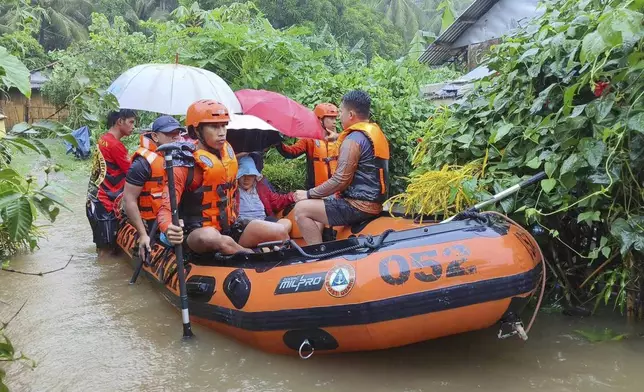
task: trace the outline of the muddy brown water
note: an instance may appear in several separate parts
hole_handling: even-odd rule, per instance
[[[367,391],[490,391],[644,391],[644,342],[642,326],[629,327],[616,317],[579,319],[558,315],[540,314],[527,342],[514,338],[499,341],[496,328],[459,335],[386,351],[319,356],[304,361],[295,356],[281,356],[264,353],[197,325],[192,326],[197,337],[190,341],[181,341],[181,316],[146,279],[140,279],[135,286],[127,285],[133,270],[122,260],[97,261],[84,209],[85,179],[66,180],[61,175],[61,181],[78,194],[65,196],[73,212],[63,211],[54,225],[46,229],[47,237],[35,253],[14,258],[11,265],[14,269],[36,272],[60,268],[73,255],[73,260],[65,270],[40,277],[0,272],[0,320],[6,321],[27,301],[23,309],[9,325],[7,332],[15,346],[38,363],[34,371],[21,364],[6,365],[8,385],[12,391]],[[575,329],[597,330],[606,328],[631,335],[627,340],[591,343],[574,333]]]

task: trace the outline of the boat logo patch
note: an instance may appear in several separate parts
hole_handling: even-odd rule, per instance
[[[355,269],[350,265],[345,264],[336,266],[327,272],[324,285],[327,292],[332,296],[338,298],[346,296],[352,289],[355,283]]]
[[[297,293],[302,292],[319,291],[324,284],[325,271],[320,273],[306,274],[290,276],[281,278],[274,292],[275,295]]]

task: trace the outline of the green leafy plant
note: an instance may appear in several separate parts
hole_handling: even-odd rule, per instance
[[[13,33],[0,35],[0,46],[4,46],[10,54],[14,55],[30,69],[38,69],[45,66],[49,63],[49,59],[43,48],[31,34],[25,31],[14,31]]]
[[[306,173],[306,164],[304,156],[291,160],[287,160],[283,158],[274,150],[269,150],[265,156],[264,166],[262,173],[274,187],[277,192],[284,193],[288,193],[300,189],[305,189]]]
[[[60,131],[62,126],[53,123],[43,122],[38,124],[18,124],[7,134],[0,134],[0,262],[6,257],[25,249],[33,250],[37,245],[37,240],[40,234],[35,224],[38,210],[53,222],[64,204],[55,194],[49,192],[49,172],[58,170],[58,166],[51,166],[44,169],[46,176],[45,185],[39,186],[33,176],[24,177],[10,166],[10,159],[13,151],[23,152],[30,149],[50,158],[50,152],[43,143],[33,137],[38,135],[38,129],[46,129],[75,144],[74,138]],[[8,88],[15,87],[29,94],[29,74],[24,65],[14,56],[7,54],[5,47],[0,47],[0,93],[4,93]],[[0,362],[28,360],[23,354],[17,355],[8,337],[3,332],[8,323],[3,323],[0,327]],[[6,372],[0,368],[0,391],[9,391],[3,380]]]
[[[31,89],[29,81],[29,71],[21,61],[15,56],[9,54],[6,48],[0,45],[0,89],[5,90],[14,87],[18,89],[23,94],[28,97],[31,95]]]
[[[262,13],[267,21],[276,29],[286,29],[297,26],[306,27],[312,31],[321,31],[326,28],[337,40],[341,47],[359,49],[369,61],[377,56],[389,59],[395,59],[405,52],[405,41],[402,36],[404,28],[391,22],[383,12],[373,9],[368,1],[338,0],[282,0],[278,2],[274,0],[256,0],[252,2]],[[241,2],[233,0],[200,0],[199,4],[205,9],[232,5]]]
[[[44,168],[45,180],[43,185],[39,185],[36,177],[32,176],[25,177],[9,166],[8,161],[11,151],[25,152],[31,150],[47,158],[52,158],[49,150],[41,141],[34,137],[38,135],[39,129],[56,134],[62,139],[74,144],[75,140],[70,134],[59,131],[63,127],[55,123],[42,122],[31,125],[24,123],[17,124],[4,138],[0,139],[0,163],[0,180],[0,240],[3,244],[1,258],[10,256],[21,250],[33,250],[37,245],[39,231],[35,224],[38,210],[53,223],[60,211],[60,207],[67,208],[61,199],[55,194],[50,192],[51,184],[49,180],[50,173],[59,171],[59,165],[51,165]]]
[[[486,65],[495,72],[480,82],[466,98],[449,108],[440,108],[425,125],[423,140],[415,156],[416,174],[438,169],[445,164],[460,165],[479,159],[485,160],[484,174],[477,176],[475,186],[480,192],[479,199],[516,183],[523,177],[543,170],[548,174],[537,189],[531,189],[500,204],[505,213],[523,212],[523,223],[540,226],[550,234],[550,240],[544,239],[545,253],[556,265],[560,285],[575,297],[592,296],[617,300],[616,305],[634,315],[644,313],[636,298],[644,268],[642,259],[644,200],[643,180],[644,166],[644,91],[643,18],[641,1],[586,0],[582,1],[558,0],[545,3],[545,13],[518,32],[492,48]],[[592,288],[602,288],[601,293],[581,292],[578,288],[595,262],[607,261],[617,251],[619,256],[595,269],[607,268]],[[619,285],[618,295],[613,297],[613,285]]]
[[[63,139],[75,144],[75,139],[59,124],[44,121],[30,125],[25,123],[18,124],[8,133],[0,136],[0,239],[3,258],[23,249],[34,249],[37,244],[38,232],[34,224],[38,209],[53,222],[63,204],[59,198],[48,191],[49,182],[45,181],[44,186],[38,186],[34,177],[24,177],[10,166],[11,157],[14,151],[24,153],[25,149],[29,149],[49,158],[50,152],[43,143],[36,138],[42,130],[52,132]],[[21,62],[14,56],[7,54],[5,47],[0,47],[0,92],[13,87],[30,94],[29,73]],[[44,172],[48,175],[51,170],[56,170],[56,167],[47,167]]]

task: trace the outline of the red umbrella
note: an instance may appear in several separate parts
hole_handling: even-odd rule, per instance
[[[243,113],[255,116],[267,122],[277,129],[283,134],[290,137],[319,139],[323,138],[325,133],[319,120],[312,110],[281,94],[264,90],[245,89],[234,92],[242,106]]]

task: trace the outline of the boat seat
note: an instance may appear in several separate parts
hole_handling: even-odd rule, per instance
[[[376,215],[368,219],[355,223],[350,226],[351,233],[353,234],[357,234],[361,232],[367,225],[376,219],[380,217],[380,215]]]

